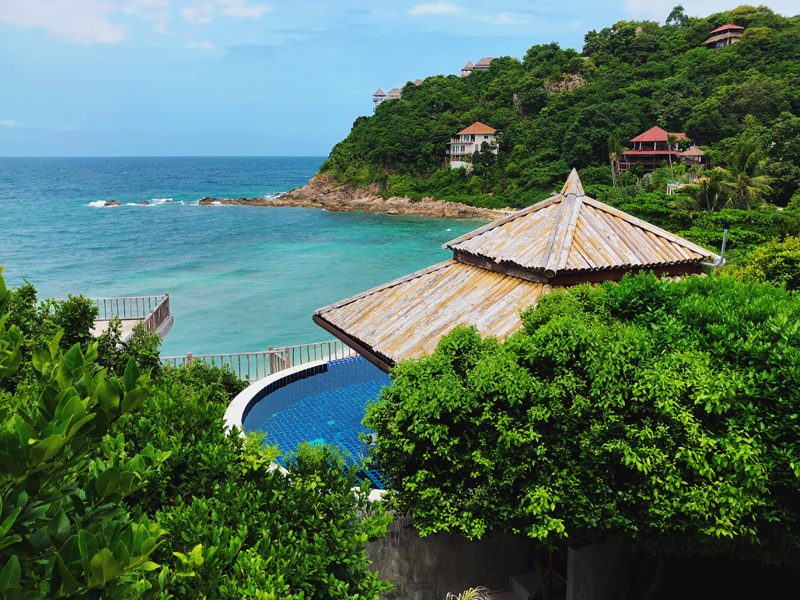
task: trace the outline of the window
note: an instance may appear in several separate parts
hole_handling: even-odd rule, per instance
[[[488,135],[484,135],[484,138],[485,140],[488,139],[489,136]]]

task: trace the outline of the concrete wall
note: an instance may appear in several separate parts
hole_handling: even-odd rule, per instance
[[[407,518],[398,518],[391,524],[386,537],[367,546],[367,558],[374,562],[371,568],[394,585],[394,590],[382,596],[382,600],[443,600],[448,592],[458,593],[471,587],[484,586],[492,590],[506,589],[510,588],[510,575],[528,570],[528,555],[526,543],[510,535],[499,534],[486,537],[477,541],[470,541],[456,534],[436,534],[422,539],[414,528],[409,527],[412,521]]]
[[[623,547],[615,544],[602,543],[604,544],[592,544],[578,549],[568,548],[566,600],[616,600],[629,597],[631,553]]]

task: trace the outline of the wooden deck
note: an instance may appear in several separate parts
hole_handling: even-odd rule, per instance
[[[163,339],[173,326],[174,319],[170,312],[169,293],[159,296],[102,298],[95,298],[91,299],[98,309],[99,313],[94,325],[92,332],[94,336],[98,336],[107,330],[109,323],[115,318],[120,319],[122,327],[122,341],[126,342],[132,337],[134,327],[142,322],[147,331],[157,333]]]

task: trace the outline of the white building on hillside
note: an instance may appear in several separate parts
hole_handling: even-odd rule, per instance
[[[373,112],[376,112],[377,106],[381,104],[386,98],[386,94],[383,92],[381,88],[377,88],[379,89],[373,94]]]
[[[478,61],[478,63],[474,64],[470,61],[462,68],[461,73],[461,77],[466,76],[470,74],[474,71],[485,71],[489,69],[490,64],[494,59],[490,57],[484,57]]]
[[[472,164],[464,161],[465,156],[471,156],[480,150],[484,142],[491,144],[497,140],[496,130],[479,122],[477,122],[456,134],[447,145],[446,156],[446,162],[453,168],[466,167],[464,168],[471,169]],[[499,152],[496,144],[492,150],[495,155]]]

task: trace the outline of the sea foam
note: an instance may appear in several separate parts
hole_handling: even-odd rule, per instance
[[[104,200],[100,200],[98,201],[94,201],[87,204],[86,206],[93,207],[103,207],[105,206],[105,202]]]

